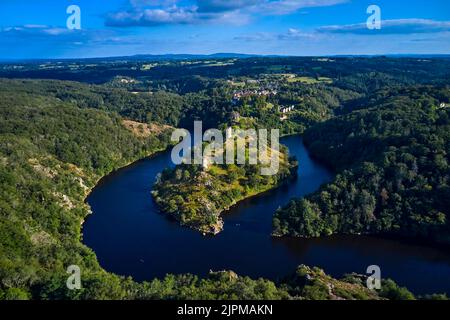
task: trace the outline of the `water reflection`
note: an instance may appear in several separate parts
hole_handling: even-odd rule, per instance
[[[195,231],[181,227],[160,213],[151,198],[150,191],[157,174],[170,164],[170,152],[163,153],[155,157],[138,162],[103,179],[88,198],[94,214],[88,218],[84,227],[84,242],[95,251],[102,266],[109,271],[128,276],[132,276],[137,280],[149,280],[170,273],[190,273],[205,275],[211,270],[230,269],[242,275],[278,279],[292,273],[299,264],[323,267],[332,276],[340,276],[350,272],[364,273],[367,266],[376,264],[381,267],[383,277],[390,277],[417,293],[450,292],[450,254],[448,250],[410,244],[399,241],[372,237],[338,236],[321,239],[272,238],[270,234],[272,227],[272,215],[277,208],[286,204],[292,199],[315,191],[324,183],[332,179],[332,174],[310,158],[299,137],[294,136],[281,139],[299,160],[299,178],[276,190],[247,200],[234,207],[224,216],[225,226],[224,231],[216,237],[205,237]]]

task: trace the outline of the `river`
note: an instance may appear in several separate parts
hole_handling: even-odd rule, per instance
[[[273,212],[279,207],[288,203],[290,199],[306,195],[317,190],[320,186],[333,178],[333,174],[310,158],[299,136],[283,137],[281,142],[289,148],[291,154],[299,159],[298,179],[281,188],[241,202],[224,215],[225,229],[217,236],[203,236],[198,232],[182,227],[159,212],[150,194],[156,175],[171,164],[169,151],[137,162],[102,179],[87,199],[94,213],[85,222],[83,230],[83,242],[94,250],[102,267],[111,272],[132,277],[139,281],[162,277],[168,273],[191,273],[204,276],[211,270],[230,270],[253,278],[262,277],[276,280],[292,273],[299,264],[321,267],[332,276],[339,277],[346,273],[356,272],[364,274],[369,265],[380,265],[382,277],[389,277],[417,294],[440,292],[450,293],[450,253],[447,249],[430,247],[393,240],[362,236],[335,236],[317,239],[274,238],[270,236]]]

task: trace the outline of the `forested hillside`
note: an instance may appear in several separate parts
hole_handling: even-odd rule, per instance
[[[18,92],[15,87],[7,87],[3,81],[0,94],[0,280],[0,297],[4,294],[8,297],[32,297],[31,289],[40,291],[40,286],[56,285],[52,279],[64,274],[68,265],[79,264],[93,281],[99,277],[115,278],[101,270],[92,251],[80,243],[80,225],[88,213],[88,208],[84,203],[85,196],[100,178],[111,171],[168,146],[168,133],[143,139],[137,137],[123,126],[121,116],[92,109],[80,109],[75,105],[44,94]]]
[[[450,243],[450,118],[450,109],[448,105],[450,98],[450,89],[446,87],[410,87],[405,89],[383,90],[374,94],[366,99],[367,103],[355,109],[360,110],[338,117],[313,127],[306,131],[304,139],[312,154],[339,172],[334,182],[325,186],[319,191],[305,199],[292,201],[289,205],[276,213],[274,220],[274,233],[278,235],[291,235],[305,237],[314,237],[338,233],[353,234],[394,234],[412,237],[418,237],[446,243]]]
[[[167,169],[162,172],[153,187],[152,194],[154,199],[162,211],[179,221],[181,225],[195,229],[205,234],[211,234],[215,235],[222,231],[224,224],[221,215],[242,200],[277,188],[295,178],[298,165],[297,159],[289,158],[287,148],[282,145],[279,152],[269,148],[269,152],[275,157],[278,157],[279,167],[276,174],[263,176],[260,171],[266,166],[261,164],[255,165],[248,164],[248,158],[246,165],[226,164],[213,164],[206,167],[183,164],[171,169]]]
[[[77,103],[57,98],[35,87],[36,82],[26,82],[19,86],[17,82],[2,81],[0,89],[0,299],[185,299],[290,299],[296,296],[304,298],[315,298],[315,285],[322,298],[331,299],[336,297],[323,290],[325,281],[332,281],[328,277],[316,282],[304,282],[305,291],[289,292],[285,286],[264,279],[254,280],[229,273],[211,274],[206,280],[190,275],[168,276],[164,279],[142,284],[106,272],[99,265],[94,253],[81,243],[81,224],[90,211],[83,201],[88,192],[102,176],[132,161],[159,150],[167,145],[167,133],[149,136],[144,139],[125,128],[122,118],[116,114],[90,108],[81,108]],[[66,288],[67,267],[74,264],[80,266],[83,274],[82,290],[71,291]],[[346,295],[376,299],[381,297],[370,292],[361,285],[355,285]],[[61,85],[59,90],[63,93],[62,85],[54,81],[54,85]],[[112,107],[105,103],[106,110]],[[343,287],[349,286],[342,282]]]
[[[213,88],[205,88],[196,92],[182,94],[159,90],[152,92],[131,92],[121,87],[111,87],[107,85],[95,85],[70,81],[48,80],[12,80],[0,79],[0,91],[6,94],[44,96],[84,109],[88,108],[114,112],[123,117],[146,123],[156,122],[177,127],[192,128],[194,120],[202,120],[204,128],[215,128],[221,124],[230,123],[230,114],[237,112],[244,117],[256,122],[255,126],[263,128],[280,128],[282,134],[289,134],[300,133],[313,124],[331,118],[336,110],[345,102],[352,101],[361,95],[355,92],[334,87],[320,85],[314,86],[305,86],[300,83],[284,84],[282,90],[279,95],[270,98],[258,97],[249,98],[236,105],[231,104],[233,89],[222,83]],[[275,105],[297,105],[296,110],[287,121],[280,121],[280,114]]]

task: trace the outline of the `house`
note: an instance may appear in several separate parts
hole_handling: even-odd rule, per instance
[[[257,90],[243,90],[235,91],[233,94],[233,98],[232,102],[235,104],[240,100],[243,98],[247,97],[258,96],[265,96],[276,95],[279,93],[275,90],[264,89],[261,89]]]
[[[291,112],[295,110],[295,106],[293,105],[289,107],[281,107],[280,106],[279,111],[284,114]]]
[[[125,78],[121,78],[120,81],[122,83],[128,84],[131,83],[136,83],[136,80],[132,79]]]

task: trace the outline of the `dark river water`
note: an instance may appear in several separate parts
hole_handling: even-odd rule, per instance
[[[379,265],[383,277],[389,277],[418,294],[441,292],[450,293],[450,251],[392,240],[361,236],[339,236],[317,239],[272,238],[270,234],[273,213],[279,207],[288,203],[290,199],[310,194],[333,177],[331,173],[310,158],[299,136],[282,138],[282,143],[288,146],[291,154],[297,156],[299,163],[299,175],[298,179],[279,189],[240,203],[224,216],[225,230],[216,237],[206,237],[195,231],[182,227],[158,212],[150,194],[156,175],[171,164],[169,151],[151,158],[139,161],[103,179],[87,199],[93,212],[84,225],[84,243],[95,251],[102,266],[107,270],[121,275],[130,276],[139,281],[162,277],[168,273],[192,273],[202,276],[213,270],[232,270],[241,275],[270,278],[276,280],[292,273],[299,264],[321,267],[328,273],[336,277],[353,272],[364,274],[369,265]]]

